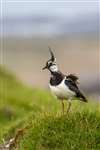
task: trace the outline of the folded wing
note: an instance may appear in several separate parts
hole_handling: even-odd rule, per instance
[[[74,93],[75,91],[76,97],[81,98],[79,99],[85,102],[87,102],[87,101],[86,97],[82,94],[78,87],[77,83],[78,77],[72,74],[71,74],[67,76],[66,77],[65,83],[69,88],[69,89],[73,91]]]

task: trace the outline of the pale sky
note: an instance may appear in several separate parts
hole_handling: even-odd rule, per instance
[[[46,15],[51,16],[55,15],[63,17],[65,15],[69,16],[70,17],[74,15],[80,14],[83,13],[90,13],[97,12],[99,11],[98,4],[98,0],[66,0],[67,1],[56,0],[52,1],[54,0],[49,1],[51,0],[35,0],[37,1],[33,0],[1,0],[3,12],[4,17],[5,16],[19,16],[36,15]]]
[[[1,0],[2,12],[2,19],[6,17],[10,17],[14,18],[12,20],[16,19],[17,20],[17,24],[16,26],[16,21],[13,21],[13,25],[11,27],[11,22],[6,22],[5,33],[20,33],[25,36],[26,35],[32,33],[33,30],[34,30],[34,34],[40,33],[44,35],[45,34],[57,34],[59,33],[73,31],[72,29],[74,29],[75,32],[77,29],[79,30],[78,26],[84,31],[97,29],[97,24],[99,11],[98,0],[51,0],[43,0]],[[25,19],[26,16],[26,19],[31,18],[34,20],[31,24],[29,20],[28,20],[25,22],[22,20],[23,17]],[[76,22],[78,24],[73,24]],[[19,19],[21,16],[21,19],[21,20]],[[40,24],[41,22],[41,26],[40,28]],[[34,29],[33,29],[33,25],[34,25]],[[8,19],[8,20],[12,21],[9,19]],[[90,20],[94,19],[93,20],[93,21]],[[39,19],[39,23],[38,21]],[[87,25],[86,23],[87,21]],[[81,22],[81,26],[80,24]]]

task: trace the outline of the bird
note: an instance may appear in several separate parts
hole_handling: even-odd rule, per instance
[[[46,70],[45,69],[49,70],[50,74],[49,86],[51,91],[57,98],[58,99],[61,101],[62,107],[62,112],[64,115],[64,111],[65,107],[64,104],[64,100],[67,100],[68,102],[67,114],[68,113],[69,113],[72,101],[73,100],[77,100],[75,99],[85,102],[87,102],[87,99],[80,90],[78,84],[79,84],[78,80],[79,78],[74,74],[70,74],[66,75],[61,72],[58,68],[58,66],[56,62],[56,59],[53,52],[51,48],[49,46],[49,50],[51,57],[48,61],[46,61],[45,67],[42,68],[42,70]]]

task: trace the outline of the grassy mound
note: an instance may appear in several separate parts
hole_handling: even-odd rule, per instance
[[[23,123],[32,113],[32,116],[36,117],[36,114],[45,111],[55,111],[57,107],[56,102],[57,101],[51,101],[52,96],[50,96],[48,92],[45,92],[41,90],[33,89],[24,85],[12,74],[8,71],[2,67],[0,65],[0,142],[2,142],[2,139],[6,137],[8,135],[12,135],[10,134],[14,133],[14,129],[15,129],[22,125],[23,127]],[[51,107],[48,106],[51,105]],[[52,104],[53,102],[53,106]]]
[[[78,113],[80,112],[72,113],[68,116],[55,115],[45,114],[45,117],[44,115],[39,117],[36,121],[32,123],[32,127],[28,130],[24,136],[24,138],[20,141],[19,148],[17,149],[22,150],[27,150],[25,149],[34,150],[67,150],[65,149],[74,150],[78,149],[83,150],[95,149],[99,150],[100,148],[100,115],[99,117],[98,113],[91,113],[87,112],[83,111],[85,112]]]
[[[61,107],[60,102],[54,99],[49,93],[42,90],[37,89],[33,89],[24,85],[13,75],[6,70],[0,66],[0,144],[4,138],[7,142],[7,140],[15,136],[18,129],[21,128],[23,129],[28,126],[24,133],[23,131],[23,136],[19,138],[16,144],[17,149],[22,150],[67,150],[65,149],[72,150],[78,150],[76,149],[85,150],[90,150],[88,149],[99,150],[100,148],[100,105],[98,104],[90,103],[86,104],[81,102],[73,102],[72,106],[71,111],[67,117],[67,115],[61,116]]]

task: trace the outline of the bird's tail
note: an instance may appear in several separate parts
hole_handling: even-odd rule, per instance
[[[77,96],[79,97],[81,101],[86,102],[88,102],[87,98],[80,92],[79,92]]]
[[[88,102],[88,99],[87,101],[86,96],[85,98],[84,96],[80,98],[81,101]]]

